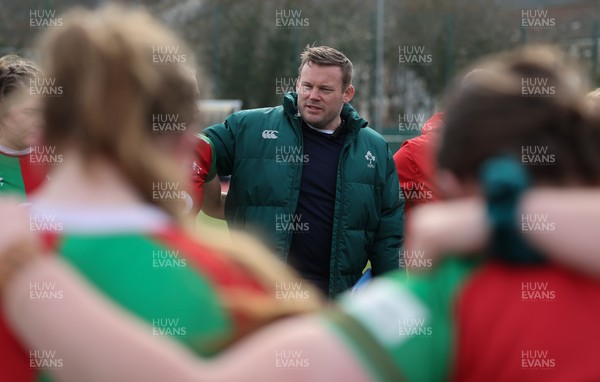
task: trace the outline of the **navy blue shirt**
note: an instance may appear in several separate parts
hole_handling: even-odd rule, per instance
[[[328,134],[312,129],[303,122],[302,126],[304,146],[304,155],[308,158],[303,167],[297,208],[294,218],[303,224],[297,224],[298,229],[294,230],[291,246],[287,261],[301,276],[311,282],[326,295],[328,295],[333,222],[334,216],[338,165],[340,153],[345,140],[346,134],[344,123],[332,134]]]

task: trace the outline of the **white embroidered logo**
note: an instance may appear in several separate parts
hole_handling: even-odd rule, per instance
[[[202,169],[200,165],[195,161],[193,161],[192,168],[192,169],[196,174],[197,175],[201,175],[202,171]]]
[[[373,168],[375,167],[373,163],[376,159],[376,158],[369,150],[365,156],[366,160],[370,162],[366,165],[368,166],[366,167]]]
[[[262,133],[262,138],[265,139],[276,139],[278,138],[277,133],[278,135],[278,131],[272,130],[264,130]]]

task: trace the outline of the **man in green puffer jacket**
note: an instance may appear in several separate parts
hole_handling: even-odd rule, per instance
[[[352,85],[352,63],[339,51],[324,47],[307,47],[303,53],[295,93],[286,93],[282,106],[240,111],[229,116],[224,123],[209,127],[205,132],[214,145],[218,175],[232,175],[225,206],[225,217],[230,227],[258,233],[283,259],[330,298],[349,288],[359,279],[369,259],[375,276],[399,267],[399,257],[404,235],[404,214],[395,165],[386,141],[363,120],[349,103],[355,91]],[[297,286],[283,284],[277,287],[284,292],[294,290]]]

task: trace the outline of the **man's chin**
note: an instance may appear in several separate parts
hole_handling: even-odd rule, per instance
[[[303,118],[305,122],[309,125],[314,128],[321,129],[323,125],[323,124],[322,120],[313,120],[305,118]]]
[[[315,116],[308,114],[310,113],[305,112],[301,112],[301,116],[302,118],[305,122],[313,127],[315,127],[319,126],[323,124],[323,122],[322,118],[315,118]]]

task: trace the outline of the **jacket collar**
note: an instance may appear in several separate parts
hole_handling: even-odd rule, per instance
[[[368,122],[359,116],[358,112],[348,103],[345,103],[340,114],[341,118],[346,121],[346,128],[350,131],[356,130],[367,127]],[[284,95],[282,103],[285,113],[290,117],[295,117],[300,118],[300,114],[297,107],[297,92],[289,92]]]

